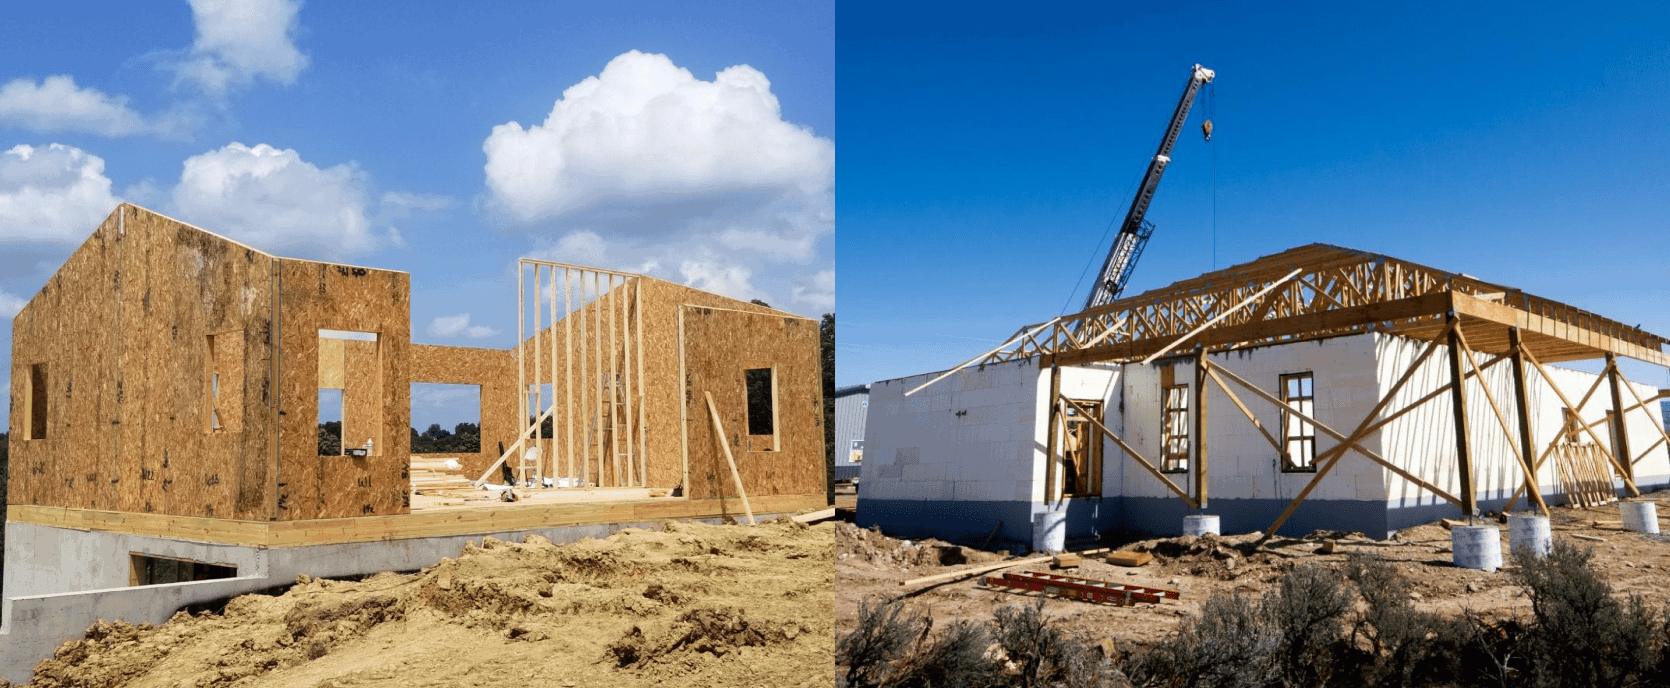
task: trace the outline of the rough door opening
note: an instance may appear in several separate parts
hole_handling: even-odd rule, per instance
[[[135,553],[131,553],[130,586],[142,586],[232,578],[237,576],[237,570],[235,566],[212,564],[190,560],[151,556]]]
[[[426,383],[411,383],[411,390],[411,454],[480,453],[480,425],[481,385]]]
[[[31,365],[28,380],[28,420],[26,424],[29,439],[47,439],[48,399],[49,388],[46,363]]]
[[[745,369],[745,380],[747,395],[747,421],[749,440],[749,449],[755,451],[777,451],[780,445],[775,431],[776,425],[776,402],[775,377],[773,368]]]
[[[1068,404],[1066,411],[1066,430],[1063,449],[1063,460],[1065,464],[1063,495],[1069,497],[1099,496],[1101,492],[1101,481],[1103,454],[1100,434],[1094,428],[1087,418],[1103,419],[1103,402],[1099,400],[1075,400],[1076,404],[1085,408],[1088,413],[1081,415],[1078,409]]]

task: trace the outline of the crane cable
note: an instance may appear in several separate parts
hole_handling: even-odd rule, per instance
[[[1206,139],[1212,152],[1212,170],[1211,177],[1212,199],[1212,270],[1216,271],[1218,267],[1217,252],[1217,146],[1210,146],[1212,125],[1216,118],[1215,109],[1215,83],[1208,85],[1207,104]]]

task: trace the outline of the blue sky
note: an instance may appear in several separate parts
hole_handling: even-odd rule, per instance
[[[892,3],[842,2],[837,19],[839,115],[844,129],[839,200],[842,316],[838,323],[838,384],[849,385],[944,369],[997,345],[1021,326],[1080,309],[1085,297],[1081,274],[1098,268],[1107,250],[1106,230],[1120,220],[1195,62],[1216,70],[1214,140],[1206,145],[1197,131],[1205,100],[1198,101],[1147,217],[1158,226],[1126,292],[1130,294],[1306,243],[1325,242],[1374,251],[1507,284],[1670,336],[1670,119],[1670,9],[1660,3],[1553,4],[1549,3],[1126,3],[966,7],[962,11],[914,10]],[[1639,382],[1670,386],[1663,368],[1632,364],[1625,372]]]
[[[129,200],[274,253],[408,271],[413,279],[413,339],[418,342],[503,348],[515,340],[514,260],[526,255],[643,273],[812,316],[834,310],[834,178],[835,68],[833,2],[363,3],[236,0],[124,3],[71,1],[9,4],[0,14],[8,36],[0,45],[0,350],[10,353],[10,318],[118,202]],[[413,424],[452,423],[445,398],[415,400]]]

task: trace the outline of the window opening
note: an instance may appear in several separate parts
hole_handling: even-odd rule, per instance
[[[1088,413],[1083,416],[1076,407],[1068,405],[1066,409],[1066,431],[1063,446],[1063,459],[1065,463],[1063,496],[1099,496],[1101,492],[1101,481],[1103,454],[1101,438],[1089,418],[1102,419],[1103,402],[1099,400],[1073,400],[1080,406],[1084,407]]]
[[[204,422],[204,432],[236,432],[241,430],[243,391],[243,341],[242,330],[206,336]]]
[[[1314,418],[1314,387],[1313,372],[1280,375],[1281,395],[1285,405],[1282,414],[1283,442],[1283,470],[1289,472],[1315,472],[1315,430],[1313,425],[1291,411],[1302,413]]]
[[[360,457],[376,454],[378,450],[375,445],[382,444],[381,406],[378,400],[383,399],[382,367],[378,333],[320,329],[318,343],[318,380],[319,396],[317,424],[319,429],[319,455],[324,456],[350,455]]]
[[[1163,452],[1162,471],[1169,473],[1182,473],[1188,471],[1190,450],[1189,435],[1189,385],[1183,384],[1163,388],[1165,396],[1162,423],[1162,446]]]
[[[235,566],[211,564],[190,560],[151,556],[134,553],[130,555],[131,564],[130,577],[130,586],[141,586],[222,579],[236,577],[237,571]]]
[[[345,403],[345,390],[322,388],[318,390],[318,448],[320,456],[335,456],[343,454],[342,439],[342,428],[343,410]]]
[[[480,385],[425,383],[411,383],[411,454],[467,454],[480,452],[480,424],[481,390]]]
[[[775,430],[776,424],[774,370],[771,368],[745,369],[745,381],[747,396],[747,426],[750,437],[749,448],[755,451],[774,451],[778,449],[778,442]],[[756,442],[756,437],[762,441]]]
[[[29,416],[27,424],[29,439],[47,439],[48,403],[49,389],[46,363],[31,364],[28,379],[28,410]]]

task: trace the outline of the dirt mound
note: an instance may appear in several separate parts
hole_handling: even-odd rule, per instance
[[[906,568],[953,566],[970,563],[982,563],[1001,560],[1005,555],[955,545],[932,539],[917,541],[895,539],[883,534],[878,528],[862,529],[850,523],[842,522],[837,524],[836,541],[836,559],[861,561],[873,565]]]
[[[833,644],[833,523],[812,527],[784,519],[755,527],[670,523],[658,531],[625,529],[607,538],[558,546],[535,535],[518,544],[489,538],[417,574],[382,574],[356,583],[302,577],[281,596],[248,595],[232,600],[221,613],[179,614],[162,626],[99,622],[37,666],[33,685],[44,688],[110,686],[238,686],[649,685],[676,675],[684,685],[830,685]]]

